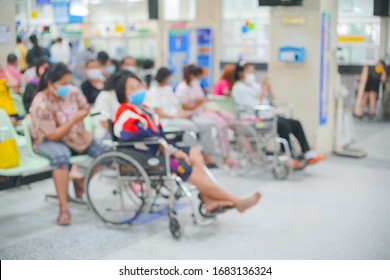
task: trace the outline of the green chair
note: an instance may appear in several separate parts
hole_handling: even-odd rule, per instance
[[[211,104],[217,108],[219,110],[228,112],[233,114],[234,115],[236,114],[233,100],[231,97],[219,96],[209,96],[208,99],[209,99]]]
[[[16,109],[17,113],[20,117],[24,117],[27,113],[24,106],[23,102],[23,98],[19,95],[15,94],[11,94],[11,97],[13,101],[15,109]]]
[[[5,169],[0,169],[0,176],[11,177],[15,177],[14,184],[17,185],[22,177],[25,176],[40,173],[45,171],[50,170],[50,163],[47,159],[40,156],[34,155],[29,154],[31,153],[24,154],[22,148],[26,148],[26,145],[20,146],[17,139],[23,136],[18,136],[12,123],[9,117],[4,110],[0,109],[0,123],[2,128],[11,131],[11,138],[15,140],[17,144],[19,156],[19,166],[14,167]],[[27,143],[27,141],[24,142]]]

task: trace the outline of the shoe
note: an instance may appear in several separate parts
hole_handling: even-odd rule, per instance
[[[69,210],[65,210],[67,211],[60,211],[59,215],[56,221],[57,225],[60,225],[65,226],[70,224],[71,220],[71,212],[70,214]]]
[[[301,170],[305,168],[306,166],[306,164],[297,160],[294,159],[290,161],[290,165],[292,169],[298,171],[296,170]]]
[[[81,199],[83,199],[82,198],[84,191],[84,178],[80,178],[82,179],[73,179],[73,182],[74,190],[76,198]]]
[[[326,159],[325,157],[321,155],[318,155],[312,158],[307,160],[306,163],[309,164],[314,164],[318,162],[322,161]]]

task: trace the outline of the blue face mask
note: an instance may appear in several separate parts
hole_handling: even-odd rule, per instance
[[[56,91],[56,95],[62,98],[65,98],[67,96],[71,89],[71,87],[67,85],[68,86],[59,86]]]
[[[114,73],[116,69],[114,65],[111,65],[106,67],[106,71],[110,74],[113,74]]]
[[[138,106],[142,105],[145,99],[146,95],[146,91],[144,90],[140,90],[138,91],[129,97],[130,101],[129,103],[132,105]]]

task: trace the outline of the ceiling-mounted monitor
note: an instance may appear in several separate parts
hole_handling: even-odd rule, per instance
[[[259,6],[301,6],[302,4],[302,0],[259,0]]]

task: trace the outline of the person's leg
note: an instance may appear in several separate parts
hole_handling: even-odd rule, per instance
[[[163,119],[162,122],[164,129],[171,127],[177,127],[183,130],[184,131],[191,131],[195,133],[198,133],[199,131],[195,123],[188,119],[184,119],[176,118],[174,119]],[[196,146],[197,144],[196,140],[191,138],[186,135],[184,135],[183,139],[183,143],[187,146],[189,147]]]
[[[198,128],[199,131],[200,143],[201,144],[203,149],[203,153],[206,164],[209,164],[213,162],[211,155],[214,150],[214,143],[212,135],[213,124],[208,118],[203,116],[196,115],[194,116],[193,116],[192,120]]]
[[[209,178],[204,170],[203,158],[201,154],[197,148],[191,148],[189,155],[191,160],[192,166],[192,172],[189,178],[188,177],[188,182],[196,186],[201,194],[207,210],[211,212],[216,209],[221,207],[225,207],[229,206],[236,207],[239,212],[243,212],[249,208],[255,205],[259,201],[261,194],[258,192],[249,197],[244,199],[240,199],[233,196],[229,194],[213,182]]]
[[[378,93],[374,91],[370,91],[369,96],[368,94],[369,102],[369,112],[370,116],[374,116],[376,113],[376,109]]]
[[[86,152],[90,157],[95,158],[102,154],[111,150],[111,148],[100,141],[98,140],[93,140],[90,145],[87,149]],[[72,178],[73,183],[75,192],[75,196],[80,199],[82,198],[84,191],[84,178],[85,174],[82,174],[82,176],[77,178]],[[95,170],[96,173],[99,170]],[[92,176],[94,175],[93,173]]]
[[[300,121],[292,119],[286,119],[287,123],[288,122],[291,129],[291,133],[296,137],[301,147],[303,153],[305,153],[309,151],[310,149],[307,139],[301,124]]]
[[[37,153],[49,159],[53,168],[52,174],[57,194],[58,202],[59,200],[60,215],[57,220],[57,223],[61,225],[66,225],[70,223],[70,213],[69,213],[67,200],[68,190],[69,172],[71,151],[67,146],[62,143],[58,142],[44,142],[37,148]]]
[[[364,114],[369,101],[369,92],[365,92],[362,99],[361,104],[361,110],[362,114]]]
[[[222,154],[225,160],[225,162],[230,160],[229,159],[230,144],[229,142],[227,130],[223,128],[226,126],[227,122],[220,114],[214,112],[208,111],[203,113],[202,114],[210,120],[216,128],[217,128],[221,147]]]
[[[290,138],[289,134],[291,133],[291,129],[290,124],[287,119],[282,117],[278,117],[277,124],[277,132],[280,137],[286,140],[287,140],[288,144],[290,147],[291,148],[290,142]],[[284,148],[282,145],[282,149],[284,150]]]

